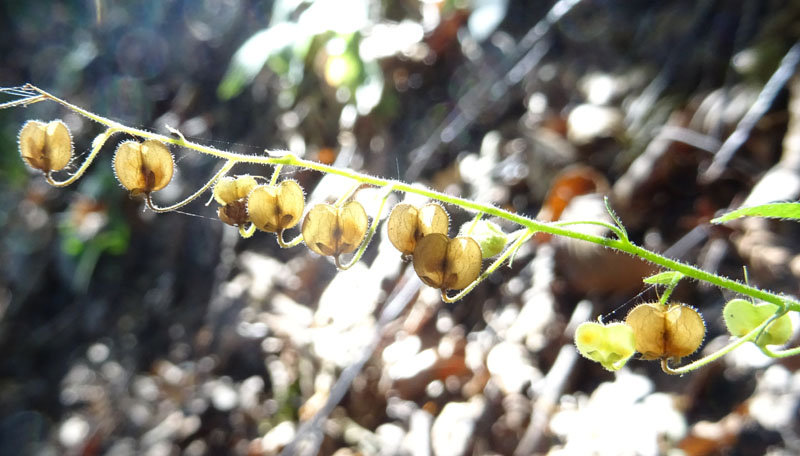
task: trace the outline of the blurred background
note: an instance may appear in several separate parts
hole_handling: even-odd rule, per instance
[[[658,297],[640,279],[657,271],[650,265],[591,245],[537,236],[522,249],[511,267],[504,267],[457,304],[442,304],[436,292],[420,285],[381,229],[361,262],[345,273],[301,246],[282,251],[266,233],[244,240],[202,198],[178,213],[153,215],[118,185],[111,170],[115,136],[85,176],[67,189],[53,189],[20,161],[15,138],[25,119],[62,119],[71,127],[79,163],[101,128],[52,102],[0,112],[0,454],[148,455],[389,454],[431,455],[581,454],[798,455],[798,359],[771,361],[745,346],[717,363],[683,377],[669,377],[653,362],[633,360],[616,375],[578,357],[571,343],[575,324],[601,316],[607,321],[622,319],[634,304]],[[767,0],[642,2],[606,0],[314,0],[90,1],[34,2],[10,0],[0,3],[0,86],[13,87],[29,82],[84,108],[127,125],[168,134],[168,125],[201,144],[248,154],[283,148],[312,160],[416,183],[546,220],[607,220],[602,196],[609,198],[635,243],[722,274],[757,285],[797,296],[800,261],[796,223],[756,220],[713,228],[707,221],[726,207],[796,199],[800,194],[800,80],[795,76],[800,34],[800,3]],[[689,281],[678,286],[674,298],[700,309],[708,326],[704,352],[728,341],[719,313],[729,294]],[[177,174],[158,202],[176,201],[205,184],[221,163],[190,151],[176,149]],[[286,170],[314,200],[336,199],[348,186],[314,172]],[[743,143],[729,155],[716,153],[739,125]],[[473,215],[449,206],[452,234]],[[357,194],[371,216],[376,212],[376,193],[366,189]],[[238,166],[233,173],[270,175],[271,169]],[[783,79],[772,77],[783,61]]]

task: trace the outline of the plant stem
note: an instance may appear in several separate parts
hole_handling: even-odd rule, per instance
[[[662,370],[666,373],[673,375],[681,375],[697,369],[717,360],[727,354],[744,344],[755,340],[763,330],[780,316],[777,314],[767,319],[742,337],[733,341],[721,349],[691,363],[677,368],[673,368],[669,366],[669,358],[665,358],[661,360]]]
[[[443,203],[455,205],[465,209],[501,218],[518,224],[532,231],[567,237],[597,244],[627,253],[668,269],[680,272],[686,276],[757,299],[777,305],[782,310],[800,311],[800,301],[775,293],[759,289],[703,270],[691,265],[677,261],[635,245],[626,238],[614,239],[582,233],[561,227],[556,223],[547,223],[501,209],[493,205],[481,203],[439,192],[423,186],[368,175],[347,169],[339,168],[300,158],[286,151],[267,151],[267,155],[247,155],[220,150],[188,141],[180,134],[178,139],[126,126],[73,105],[30,84],[25,86],[24,90],[39,93],[40,97],[25,98],[27,104],[48,100],[52,100],[79,114],[115,130],[125,132],[138,137],[157,140],[187,148],[221,159],[236,163],[292,166],[351,178],[361,183],[381,187],[391,185],[395,191],[417,194]],[[626,234],[622,228],[614,234]]]

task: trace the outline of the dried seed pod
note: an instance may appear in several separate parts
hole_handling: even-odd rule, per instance
[[[606,325],[594,322],[583,322],[575,331],[575,343],[581,355],[587,358],[600,363],[605,368],[612,371],[619,370],[635,352],[635,337],[633,329],[625,323],[613,323]]]
[[[302,226],[303,239],[309,248],[316,253],[326,256],[336,256],[356,250],[363,240],[368,226],[368,218],[362,205],[355,201],[351,201],[340,207],[327,204],[320,204],[314,207],[307,213]]]
[[[403,203],[395,206],[389,217],[388,224],[388,237],[392,244],[404,255],[409,255],[413,253],[418,241],[426,235],[433,233],[447,234],[449,227],[449,216],[442,206],[434,203],[430,203],[418,208],[412,205]]]
[[[699,348],[705,335],[705,324],[701,315],[693,308],[687,305],[674,303],[667,306],[657,303],[649,303],[637,306],[627,316],[626,323],[633,328],[636,339],[636,350],[641,353],[644,359],[679,358],[692,354]]]
[[[218,209],[218,217],[225,223],[234,226],[239,226],[244,224],[249,221],[245,199],[252,189],[257,186],[256,180],[252,176],[246,175],[234,177],[228,176],[223,177],[217,181],[214,187],[213,194],[214,198],[221,205]]]
[[[141,143],[134,141],[126,141],[119,144],[113,159],[113,164],[116,176],[119,182],[134,195],[156,191],[163,189],[171,180],[174,168],[174,162],[172,154],[165,144],[156,140],[147,140]]]
[[[216,183],[213,190],[213,196],[218,203],[223,206],[232,202],[243,199],[258,185],[254,177],[249,175],[243,175],[241,176],[226,176],[219,179]]]
[[[37,121],[29,121],[21,128],[19,136],[19,146],[22,159],[31,167],[47,173],[65,168],[72,158],[73,145],[69,129],[61,120],[54,120],[47,124]]]
[[[294,227],[300,221],[305,204],[303,191],[298,183],[292,180],[284,180],[278,186],[265,185],[257,186],[247,195],[247,211],[250,218],[257,228],[263,231],[276,233]]]
[[[416,273],[424,283],[432,287],[444,290],[457,290],[465,288],[479,276],[482,263],[482,254],[479,246],[474,239],[467,237],[459,237],[451,239],[441,233],[432,233],[422,238],[417,244],[413,254],[413,265]]]
[[[726,304],[723,311],[724,320],[730,334],[737,337],[741,337],[750,332],[769,318],[778,310],[778,306],[768,303],[755,304],[743,299],[733,299]],[[787,343],[791,338],[793,332],[791,318],[787,314],[778,318],[767,326],[755,342],[758,346],[775,345],[781,345]]]

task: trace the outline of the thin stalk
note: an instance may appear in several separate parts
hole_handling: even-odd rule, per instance
[[[156,206],[153,202],[150,193],[145,194],[145,201],[148,208],[157,213],[162,213],[174,211],[188,204],[197,198],[215,184],[218,179],[226,174],[236,163],[228,160],[222,167],[211,179],[194,193],[183,200],[170,206],[162,207]]]
[[[283,165],[277,165],[275,168],[271,178],[268,185],[272,186],[276,185],[279,175],[283,167]]]
[[[794,356],[800,354],[800,347],[796,347],[789,349],[774,351],[766,347],[760,347],[761,351],[766,355],[772,358],[784,358]]]
[[[276,233],[276,238],[278,243],[281,248],[290,248],[295,246],[303,242],[303,238],[302,234],[300,234],[290,241],[288,243],[283,240],[283,234],[284,230],[279,231],[281,232]]]
[[[666,306],[669,298],[679,282],[682,277],[677,277],[670,282],[660,299],[661,306]]]
[[[441,297],[444,302],[451,303],[460,300],[480,283],[488,277],[494,272],[510,257],[535,233],[527,229],[524,233],[519,236],[517,240],[506,249],[491,265],[472,282],[468,286],[452,297],[448,296],[446,290],[441,290]]]
[[[776,314],[767,319],[742,337],[733,341],[721,349],[693,362],[677,368],[673,368],[669,366],[670,358],[665,358],[661,360],[662,369],[665,373],[673,375],[681,375],[697,369],[717,360],[727,354],[744,344],[755,340],[763,330],[779,317],[779,314]]]
[[[347,264],[340,264],[339,255],[334,258],[337,268],[341,270],[346,270],[353,266],[362,256],[374,235],[377,229],[377,225],[379,224],[387,199],[393,190],[393,186],[389,185],[384,191],[384,194],[376,214],[368,231],[365,238],[356,253]]]
[[[92,149],[88,157],[83,162],[76,172],[63,181],[57,181],[52,178],[51,173],[47,173],[45,177],[49,184],[56,187],[64,187],[70,185],[82,176],[94,160],[108,139],[115,133],[121,131],[113,127],[111,127],[99,135],[93,140]]]
[[[255,225],[253,223],[249,223],[251,224],[246,228],[244,226],[240,225],[238,228],[240,236],[245,239],[250,237],[255,233],[256,229]]]

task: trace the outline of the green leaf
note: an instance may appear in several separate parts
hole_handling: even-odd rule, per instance
[[[790,203],[775,203],[749,207],[740,208],[722,216],[712,219],[710,223],[720,224],[732,220],[748,216],[753,216],[784,219],[800,220],[800,202],[792,202]]]
[[[580,354],[587,358],[600,363],[607,370],[616,371],[623,367],[635,352],[635,337],[633,329],[625,323],[614,323],[607,325],[594,322],[583,322],[575,331],[575,344]]]
[[[671,285],[676,283],[684,277],[684,274],[677,271],[668,271],[664,272],[661,272],[643,279],[643,283],[658,285]]]

